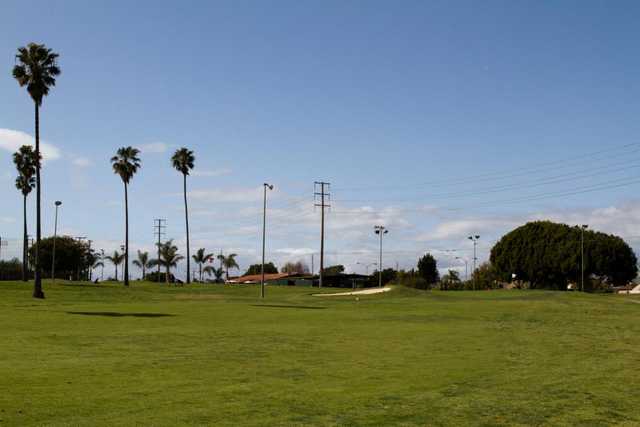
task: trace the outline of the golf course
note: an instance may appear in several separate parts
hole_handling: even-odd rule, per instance
[[[385,294],[316,298],[317,288],[268,287],[265,300],[260,300],[258,286],[195,285],[180,287],[134,282],[128,289],[119,284],[45,283],[47,300],[33,300],[31,283],[7,282],[0,284],[0,425],[61,425],[88,426],[113,425],[400,425],[638,425],[640,421],[640,376],[636,373],[640,354],[639,298],[623,296],[541,291],[429,292],[397,288]]]

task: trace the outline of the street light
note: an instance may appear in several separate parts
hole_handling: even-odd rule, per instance
[[[585,267],[584,246],[584,231],[590,226],[586,225],[582,225],[581,228],[581,291],[584,292],[585,274]]]
[[[456,257],[456,260],[459,260],[464,261],[465,265],[465,280],[468,280],[468,261],[464,258],[460,257]]]
[[[369,273],[369,267],[372,266],[378,265],[379,264],[375,262],[367,264],[365,263],[358,262],[355,264],[365,266],[366,270],[366,274],[368,277]]]
[[[374,226],[375,235],[376,234],[378,234],[380,238],[379,262],[378,266],[379,274],[379,287],[382,287],[382,239],[383,235],[388,233],[388,230],[383,226]]]
[[[475,292],[476,288],[475,277],[475,273],[477,266],[477,243],[480,238],[480,235],[473,235],[468,237],[468,239],[472,241],[474,246],[473,270],[472,274],[473,276],[473,289]]]
[[[51,275],[53,282],[54,284],[55,282],[55,257],[56,249],[57,231],[58,209],[62,204],[62,202],[60,201],[55,201],[55,212],[54,231],[54,235],[52,255],[52,271]]]
[[[274,186],[264,182],[263,187],[264,192],[263,205],[263,229],[262,252],[261,280],[261,298],[265,298],[265,275],[264,271],[265,259],[265,251],[266,229],[266,199],[267,189],[273,190]]]

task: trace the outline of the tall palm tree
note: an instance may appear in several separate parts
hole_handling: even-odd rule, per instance
[[[216,257],[221,261],[221,265],[223,266],[225,270],[226,279],[228,282],[229,278],[229,270],[234,268],[239,269],[239,266],[234,258],[238,255],[234,253],[231,254],[227,256],[221,254]]]
[[[195,158],[192,150],[182,147],[175,152],[171,159],[172,164],[175,169],[182,173],[183,177],[183,189],[185,213],[186,233],[186,248],[187,252],[186,256],[187,264],[187,284],[189,284],[191,280],[190,273],[190,245],[189,226],[188,215],[187,192],[186,179],[190,172],[194,167]]]
[[[32,147],[27,145],[23,145],[19,149],[13,156],[13,161],[16,167],[18,174],[15,183],[17,189],[20,190],[23,196],[23,257],[22,278],[25,283],[28,279],[27,277],[28,271],[28,242],[27,219],[27,198],[30,193],[35,187],[36,182],[34,176],[36,172],[36,157]]]
[[[96,253],[93,265],[90,267],[92,272],[95,269],[100,268],[104,268],[104,260],[103,256],[99,253]]]
[[[126,259],[126,258],[125,254],[120,254],[117,250],[111,255],[107,256],[104,258],[112,262],[115,267],[115,280],[118,281],[118,266],[123,263]]]
[[[36,235],[35,258],[35,272],[33,297],[41,299],[45,297],[42,287],[41,278],[41,265],[39,255],[39,248],[41,240],[41,202],[40,151],[39,112],[44,97],[48,95],[50,88],[54,86],[56,82],[55,77],[59,75],[61,71],[57,64],[58,54],[54,52],[43,44],[30,43],[25,47],[19,47],[16,56],[17,63],[13,69],[13,76],[21,87],[26,87],[29,94],[35,105],[35,152],[37,161],[36,166]]]
[[[192,256],[193,260],[198,264],[199,268],[199,279],[201,283],[202,281],[203,269],[203,265],[210,261],[214,259],[214,254],[208,253],[210,254],[205,254],[205,248],[199,248],[196,254]]]
[[[151,260],[151,266],[159,265],[164,266],[166,270],[166,274],[165,276],[167,285],[169,283],[170,269],[176,267],[178,262],[184,259],[183,256],[178,254],[178,248],[173,243],[173,239],[163,243],[158,244],[159,251],[160,255],[160,259],[155,259]]]
[[[124,285],[129,287],[129,272],[128,268],[129,262],[129,234],[128,211],[128,184],[132,178],[141,166],[141,162],[138,156],[139,150],[130,146],[118,149],[116,156],[112,157],[111,161],[114,172],[120,176],[124,184],[125,200],[125,228],[124,277]]]
[[[138,259],[134,260],[133,263],[135,265],[142,270],[142,280],[144,280],[146,276],[146,269],[150,267],[150,262],[149,253],[147,252],[141,252],[139,249],[137,252]]]

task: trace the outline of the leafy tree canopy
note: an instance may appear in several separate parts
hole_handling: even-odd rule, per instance
[[[526,224],[505,235],[494,247],[491,252],[491,262],[498,276],[503,280],[508,281],[514,273],[516,278],[530,283],[531,288],[565,290],[568,282],[579,282],[581,275],[581,254],[582,230],[578,227],[544,221],[539,221]],[[619,237],[584,229],[585,277],[595,276],[603,278],[612,285],[624,285],[635,278],[638,272],[636,256],[631,248]]]
[[[309,274],[310,271],[308,265],[301,261],[294,262],[288,262],[281,268],[281,272],[291,274],[295,273],[302,274]]]
[[[63,278],[75,277],[80,273],[84,272],[94,264],[96,260],[96,256],[94,252],[89,250],[89,245],[69,236],[56,236],[55,261],[55,265],[56,277]],[[50,271],[53,255],[53,246],[54,238],[50,237],[41,240],[39,250],[40,262],[43,267],[43,273],[50,273]],[[37,244],[34,244],[29,250],[30,259],[34,259]]]
[[[336,266],[331,266],[324,268],[323,272],[327,275],[334,275],[342,273],[345,271],[345,267],[342,265],[334,265]]]
[[[245,274],[246,275],[252,275],[261,274],[262,270],[261,271],[262,265],[263,264],[252,264],[248,269]],[[276,266],[271,262],[267,263],[265,263],[264,268],[265,275],[266,274],[277,274],[278,270]]]
[[[439,273],[437,267],[437,261],[429,252],[419,259],[418,264],[418,271],[420,275],[426,282],[429,285],[436,284],[439,280]]]

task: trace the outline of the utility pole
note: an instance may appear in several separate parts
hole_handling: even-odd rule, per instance
[[[457,260],[462,260],[464,262],[465,266],[465,280],[468,280],[468,261],[464,258],[460,257],[456,257]]]
[[[315,270],[314,267],[314,255],[312,252],[311,257],[311,275],[313,275]]]
[[[379,287],[382,287],[382,264],[383,266],[382,259],[382,239],[383,235],[388,233],[388,230],[383,226],[374,226],[375,235],[376,234],[378,234],[380,238],[379,260],[378,271],[379,269]]]
[[[585,267],[584,246],[584,233],[587,228],[588,230],[588,225],[582,225],[581,228],[581,291],[584,292],[585,274]]]
[[[161,240],[162,236],[166,235],[166,219],[156,218],[158,219],[154,219],[154,233],[157,237],[157,275],[156,280],[160,283],[160,252]]]
[[[315,185],[314,192],[314,198],[320,197],[320,204],[316,203],[313,205],[321,208],[321,235],[320,258],[319,284],[319,288],[322,288],[323,284],[324,268],[324,232],[325,208],[331,207],[326,202],[325,198],[329,198],[330,194],[328,193],[330,184],[327,182],[317,181],[313,184]],[[318,186],[320,191],[318,191]]]
[[[265,274],[264,270],[265,260],[265,252],[266,230],[266,199],[267,189],[273,190],[274,186],[264,182],[263,187],[264,192],[263,205],[263,228],[262,251],[261,279],[261,298],[265,298]]]
[[[473,266],[472,276],[473,274],[473,289],[475,292],[476,288],[475,273],[477,266],[477,243],[480,238],[480,235],[472,235],[467,238],[473,242],[474,249]]]

